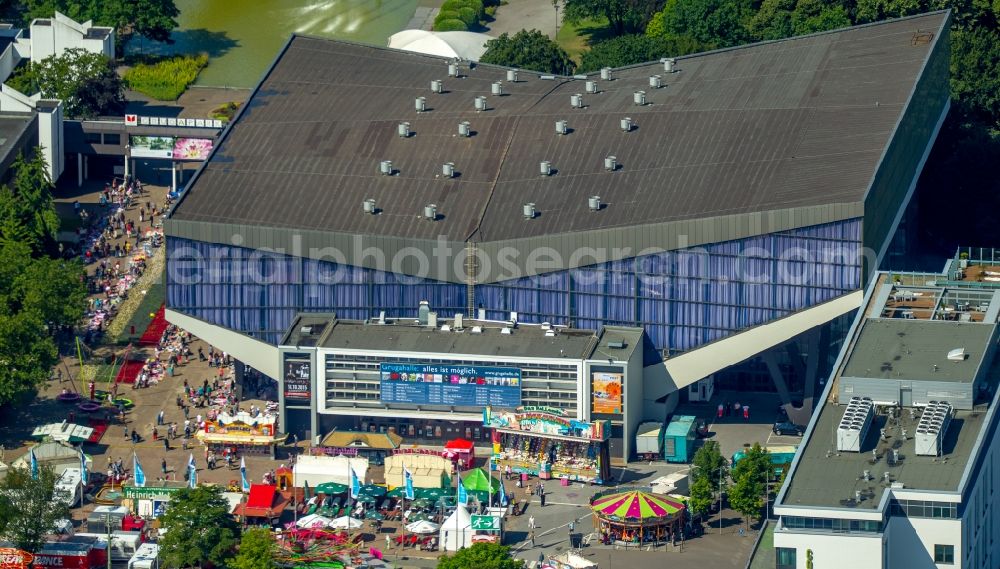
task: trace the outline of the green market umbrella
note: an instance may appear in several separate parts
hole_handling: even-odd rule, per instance
[[[386,496],[392,498],[405,498],[405,487],[396,487],[386,493]]]
[[[367,504],[372,504],[370,505],[376,504],[377,498],[373,496],[361,494],[354,500],[357,502]]]
[[[380,497],[386,495],[386,488],[382,486],[372,485],[365,485],[361,486],[359,494],[365,496]]]
[[[382,514],[374,510],[370,510],[365,515],[366,519],[375,520],[383,520],[384,518]]]
[[[418,498],[411,503],[413,507],[418,508],[422,508],[430,506],[432,503],[431,501],[425,498]]]
[[[333,482],[327,482],[316,486],[315,491],[326,495],[332,495],[345,493],[348,489],[346,485]]]
[[[435,488],[424,488],[415,490],[415,496],[418,498],[424,498],[433,502],[446,495],[450,495],[454,493],[453,489]]]

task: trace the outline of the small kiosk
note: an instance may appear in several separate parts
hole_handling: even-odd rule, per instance
[[[206,421],[203,430],[199,430],[196,436],[211,450],[221,457],[231,452],[236,456],[267,456],[274,459],[276,446],[285,439],[285,435],[279,435],[276,431],[276,416],[259,415],[255,417],[243,411],[234,415],[220,413],[215,419]]]
[[[569,417],[560,409],[541,407],[520,407],[514,410],[500,411],[487,406],[484,410],[484,426],[492,428],[495,460],[498,469],[504,471],[508,466],[514,472],[546,479],[552,478],[601,484],[610,479],[609,443],[610,422],[605,420],[586,422]]]
[[[455,463],[458,470],[467,470],[472,468],[475,460],[475,450],[474,443],[469,440],[458,438],[447,442],[444,447],[443,456],[451,460]]]

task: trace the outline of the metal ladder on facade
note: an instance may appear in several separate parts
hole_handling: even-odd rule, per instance
[[[469,241],[466,248],[465,269],[467,312],[467,316],[471,319],[476,317],[475,308],[475,284],[478,271],[478,266],[477,249],[474,242]]]

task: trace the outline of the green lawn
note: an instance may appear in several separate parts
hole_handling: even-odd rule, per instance
[[[158,311],[165,299],[165,285],[161,282],[157,282],[151,286],[144,296],[140,304],[130,319],[126,324],[120,336],[111,340],[116,343],[121,344],[137,341],[146,329],[151,321],[150,314]],[[142,294],[139,290],[132,289],[131,294]],[[134,325],[135,330],[135,334],[131,336],[130,331]]]
[[[774,535],[775,521],[769,524],[761,538],[750,564],[750,569],[772,569],[775,565]]]
[[[574,61],[579,62],[581,54],[589,48],[590,43],[603,39],[611,35],[607,19],[590,19],[575,23],[564,22],[560,27],[555,40],[569,55]]]

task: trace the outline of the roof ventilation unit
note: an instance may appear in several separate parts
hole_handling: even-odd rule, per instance
[[[463,121],[458,124],[458,135],[464,137],[471,137],[471,125],[469,121]]]
[[[553,329],[549,329],[544,332],[544,336],[547,337],[555,337],[557,332]]]
[[[430,86],[431,84],[431,91],[434,93],[439,94],[443,93],[443,82],[440,80],[432,80]]]
[[[965,348],[956,348],[949,351],[946,358],[950,361],[963,361],[966,359],[966,355]]]
[[[558,120],[555,124],[556,133],[559,135],[563,135],[567,134],[568,128],[567,121],[563,120]]]
[[[600,78],[605,81],[609,81],[613,80],[612,73],[612,67],[605,67],[600,70]]]
[[[368,198],[363,201],[363,209],[364,213],[374,215],[377,211],[376,206],[376,202],[373,198]]]
[[[649,87],[653,89],[658,89],[662,87],[662,80],[660,75],[653,75],[649,77]]]
[[[617,169],[617,160],[615,156],[611,155],[604,158],[604,167],[606,171],[612,172]]]
[[[424,206],[423,212],[423,216],[427,219],[433,221],[437,220],[437,208],[436,204],[429,204]]]
[[[506,77],[508,82],[516,83],[518,80],[518,69],[509,69],[506,73]]]
[[[448,63],[448,77],[459,77],[459,67],[457,63]]]
[[[551,165],[551,161],[540,161],[540,174],[543,176],[550,176],[552,171]]]
[[[415,98],[415,110],[419,113],[426,111],[426,98],[422,96]]]
[[[483,329],[481,328],[483,327],[476,325],[478,326],[473,326],[470,331],[470,333],[475,334],[482,334]]]
[[[398,136],[402,138],[407,138],[411,135],[410,128],[410,122],[402,122],[398,124]]]
[[[533,219],[536,215],[536,203],[524,203],[523,206],[523,214],[526,219]]]
[[[932,402],[924,407],[916,430],[915,439],[915,451],[918,456],[941,456],[943,449],[943,442],[952,418],[952,406],[946,402]]]
[[[574,108],[583,108],[583,96],[580,94],[572,94],[571,97],[571,106]]]
[[[852,397],[848,404],[837,430],[837,451],[861,452],[861,448],[873,421],[874,413],[874,404],[870,398]]]
[[[596,195],[588,198],[588,206],[591,211],[598,211],[602,208],[601,197]]]
[[[442,176],[446,178],[453,178],[455,173],[454,167],[454,163],[449,162],[442,165]]]
[[[387,176],[392,175],[394,171],[393,166],[391,160],[384,160],[380,162],[379,169],[380,173]]]
[[[598,93],[598,89],[597,82],[592,80],[585,81],[585,89],[586,93],[590,94],[594,94]]]
[[[497,81],[492,83],[491,90],[491,94],[494,96],[503,96],[503,89],[501,81]]]
[[[477,96],[474,103],[476,111],[481,112],[487,110],[487,100],[485,96]]]
[[[645,91],[635,91],[633,96],[634,104],[638,106],[642,106],[646,105],[646,95]]]
[[[422,325],[427,325],[429,320],[430,310],[429,301],[423,300],[419,302],[418,311],[418,323]]]
[[[459,312],[455,313],[452,326],[454,330],[459,331],[463,329],[463,313]]]
[[[501,329],[501,334],[504,335],[511,335],[513,330],[509,327],[505,327]]]
[[[625,132],[630,132],[633,128],[633,123],[631,117],[626,117],[620,120],[620,125],[621,129]]]
[[[668,73],[673,73],[676,71],[675,66],[677,61],[673,58],[665,58],[661,60],[664,65],[664,71]]]

